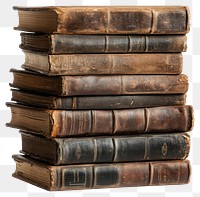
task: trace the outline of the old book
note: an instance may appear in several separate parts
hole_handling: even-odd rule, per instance
[[[51,54],[55,54],[88,53],[131,53],[146,52],[150,53],[157,52],[181,52],[186,51],[187,45],[187,39],[186,35],[124,35],[74,35],[52,34],[51,35],[45,34],[21,33],[21,41],[20,48],[26,50],[30,50],[43,52]]]
[[[48,139],[34,135],[21,132],[22,142],[22,153],[36,159],[49,163],[53,165],[76,164],[115,162],[142,161],[165,160],[182,159],[186,159],[189,153],[190,147],[190,139],[189,135],[185,133],[161,134],[151,134],[135,135],[103,137],[91,137],[69,138],[58,138]]]
[[[156,54],[158,53],[126,54],[69,54],[49,55],[45,53],[41,53],[30,51],[24,51],[25,55],[25,62],[22,66],[23,68],[35,71],[40,72],[47,75],[100,75],[107,74],[111,75],[120,74],[180,74],[182,70],[182,53],[164,53]]]
[[[11,121],[6,125],[8,126],[25,130],[48,137],[63,137],[85,135],[109,135],[142,133],[167,132],[182,132],[192,130],[193,124],[193,110],[192,106],[172,106],[148,108],[129,109],[121,110],[51,110],[47,109],[30,107],[18,104],[11,103],[7,103],[7,106],[11,108],[12,116]]]
[[[135,162],[103,164],[86,164],[72,165],[52,166],[42,162],[37,161],[21,155],[13,155],[13,159],[15,160],[16,164],[16,168],[15,173],[12,175],[17,178],[37,186],[47,190],[62,190],[93,189],[102,188],[125,187],[141,186],[164,185],[171,185],[186,184],[190,181],[191,168],[189,160],[158,161],[152,162]]]
[[[156,95],[133,95],[99,96],[86,96],[66,97],[62,97],[50,96],[43,94],[35,94],[31,92],[27,92],[20,90],[15,89],[11,89],[12,93],[12,100],[25,105],[33,106],[51,109],[129,109],[145,107],[152,107],[161,106],[184,105],[186,102],[186,94],[176,94],[170,95],[166,94],[160,95],[154,94]]]
[[[14,9],[18,11],[19,19],[19,25],[15,29],[24,31],[37,32],[57,33],[64,34],[186,34],[189,30],[190,26],[189,21],[190,16],[189,14],[188,7],[182,6],[150,6],[142,7],[136,6],[116,7],[112,6],[102,7],[96,7],[90,6],[86,7],[82,6],[76,7],[69,7],[14,7]]]
[[[78,76],[52,76],[52,77],[33,72],[11,69],[14,77],[13,83],[10,86],[24,90],[26,90],[41,93],[45,93],[49,95],[66,96],[105,95],[119,95],[142,94],[182,94],[187,92],[188,88],[188,77],[182,74],[180,75],[110,75]]]

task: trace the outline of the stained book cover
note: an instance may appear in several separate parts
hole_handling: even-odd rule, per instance
[[[130,109],[146,107],[170,106],[176,105],[176,106],[180,105],[184,105],[186,102],[186,94],[169,94],[161,95],[157,94],[153,95],[149,94],[150,95],[121,95],[113,96],[115,95],[105,96],[74,96],[72,97],[68,96],[64,97],[50,96],[43,94],[35,94],[31,92],[24,91],[15,89],[11,89],[12,93],[12,100],[25,105],[44,108],[53,109],[69,109],[67,110],[76,109],[85,109],[89,110],[94,109]]]
[[[35,92],[49,94],[47,95],[66,96],[107,95],[117,95],[150,94],[182,94],[187,92],[188,88],[188,78],[185,74],[175,75],[101,75],[79,76],[81,75],[71,76],[48,76],[33,72],[28,71],[11,69],[11,71],[13,74],[13,82],[10,86],[24,90]]]
[[[140,6],[129,6],[119,7],[115,6],[103,7],[86,6],[72,7],[68,6],[64,7],[52,7],[14,7],[14,10],[18,10],[19,20],[19,25],[15,29],[24,31],[53,33],[64,34],[186,34],[189,30],[190,26],[189,21],[190,17],[188,7],[182,6]]]
[[[21,41],[20,48],[25,50],[29,50],[48,53],[49,54],[66,54],[89,53],[87,54],[94,53],[92,54],[99,53],[148,53],[163,52],[167,53],[172,52],[185,52],[187,48],[187,39],[186,35],[107,35],[75,35],[53,34],[45,34],[25,33],[21,33]]]
[[[7,123],[8,126],[25,130],[48,137],[86,136],[87,135],[109,135],[149,133],[158,133],[162,132],[167,133],[183,132],[192,130],[194,117],[193,116],[193,110],[192,106],[164,106],[148,108],[129,109],[119,110],[52,110],[41,108],[36,108],[13,103],[7,103],[7,106],[11,108],[12,117],[10,123]]]
[[[13,158],[16,163],[16,170],[13,175],[15,177],[22,180],[47,190],[53,190],[57,191],[66,190],[89,189],[106,188],[132,187],[137,186],[146,186],[173,185],[186,184],[189,182],[191,173],[190,164],[189,160],[184,160],[145,162],[131,162],[111,164],[106,163],[102,164],[92,164],[72,165],[52,166],[42,162],[37,161],[21,155],[14,155]]]
[[[109,163],[137,161],[145,161],[168,160],[186,159],[188,156],[190,148],[190,137],[187,133],[159,134],[128,135],[126,136],[94,137],[60,138],[46,139],[46,138],[31,134],[21,131],[22,143],[22,150],[21,152],[31,157],[48,163],[52,165],[80,164],[93,163]]]
[[[130,54],[66,54],[50,55],[45,53],[41,53],[30,51],[24,51],[25,55],[25,61],[22,67],[26,69],[35,71],[44,74],[52,76],[57,75],[116,75],[129,74],[127,75],[136,74],[180,74],[182,70],[183,61],[181,53],[152,53],[148,54],[146,53],[138,54],[140,53]]]

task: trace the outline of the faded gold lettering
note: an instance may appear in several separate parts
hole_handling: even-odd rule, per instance
[[[162,155],[165,157],[168,151],[168,147],[166,143],[164,143],[162,147]]]
[[[78,145],[76,149],[75,154],[78,160],[80,159],[81,155],[81,149],[79,145]]]

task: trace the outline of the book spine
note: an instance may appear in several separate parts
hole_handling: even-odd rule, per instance
[[[54,98],[54,105],[50,107],[54,109],[85,109],[83,110],[92,109],[130,109],[146,107],[168,106],[179,105],[184,105],[185,103],[185,95],[181,94],[179,95],[143,95],[111,96],[88,96],[82,97]],[[22,99],[18,99],[18,101],[20,100]],[[41,104],[36,103],[39,105]]]
[[[188,77],[182,74],[180,75],[115,75],[93,76],[72,76],[62,77],[62,87],[61,96],[66,96],[87,95],[119,95],[142,94],[177,94],[186,93],[188,89]]]
[[[142,9],[138,8],[133,8],[127,9],[120,8],[114,7],[116,8],[110,7],[112,8],[85,8],[81,9],[79,8],[69,9],[65,12],[66,11],[56,11],[59,13],[58,18],[58,24],[57,33],[68,34],[186,34],[189,30],[189,16],[187,7],[176,7],[175,9],[169,8],[147,8],[143,7]]]
[[[144,95],[110,96],[96,96],[74,97],[49,97],[42,95],[29,93],[12,89],[12,101],[16,101],[20,103],[23,103],[27,105],[32,106],[42,107],[50,109],[85,109],[83,110],[92,109],[131,109],[145,107],[170,106],[177,105],[185,105],[186,96],[184,94],[176,95]]]
[[[112,164],[90,165],[86,165],[80,166],[76,165],[72,166],[60,166],[56,168],[52,168],[51,179],[53,180],[51,190],[65,190],[82,189],[101,188],[124,187],[142,186],[155,185],[172,185],[185,184],[189,182],[190,176],[190,164],[188,160],[180,161],[166,161],[164,162],[160,161],[156,162],[124,163]]]
[[[56,165],[68,164],[79,163],[94,163],[117,162],[139,161],[156,160],[164,160],[181,159],[185,159],[188,155],[190,147],[190,137],[186,134],[165,134],[163,135],[139,136],[120,137],[112,138],[93,138],[69,139],[62,140],[58,139],[54,139],[58,142],[59,150],[56,151],[61,155],[57,155],[58,159],[57,163],[53,163]]]
[[[165,106],[167,107],[144,108],[132,109],[128,110],[92,110],[74,111],[56,110],[51,114],[52,126],[51,137],[75,136],[88,134],[89,135],[96,135],[119,134],[126,134],[154,132],[165,132],[184,131],[188,131],[192,129],[193,125],[193,110],[192,106]]]
[[[21,134],[22,138],[22,152],[29,156],[54,165],[78,164],[95,163],[125,162],[132,161],[165,160],[183,159],[187,158],[190,148],[190,136],[186,133],[163,134],[149,135],[144,135],[109,137],[96,137],[72,138],[65,138],[45,139],[41,137],[26,133],[22,132]]]
[[[85,75],[92,74],[90,75],[112,74],[172,74],[180,74],[182,70],[182,53],[157,54],[153,53],[149,54],[144,53],[142,54],[86,54],[56,55],[49,55],[49,70],[47,71],[49,75]],[[24,66],[31,66],[31,62],[27,62]],[[25,52],[26,56],[28,56],[28,52]]]
[[[99,76],[95,75],[85,76],[64,76],[50,77],[43,75],[36,74],[32,72],[11,70],[14,76],[13,84],[10,86],[24,90],[30,90],[30,89],[34,92],[43,93],[47,93],[48,95],[65,96],[102,95],[116,95],[149,94],[183,94],[187,92],[188,88],[188,77],[182,74],[180,75],[103,75]]]
[[[52,43],[51,50],[51,54],[76,53],[126,53],[149,52],[179,52],[186,51],[186,35],[174,35],[158,36],[160,35],[155,36],[129,35],[130,36],[120,35],[51,35],[51,42]],[[26,46],[26,39],[22,44]],[[23,36],[26,37],[26,35]]]
[[[138,53],[147,52],[151,53],[156,52],[181,52],[186,51],[187,45],[186,41],[187,39],[186,35],[170,35],[162,36],[158,35],[154,36],[134,35],[76,35],[62,35],[58,34],[49,36],[45,34],[39,35],[25,33],[21,33],[21,41],[20,48],[26,50],[30,50],[44,52],[51,54],[66,54],[89,53]]]

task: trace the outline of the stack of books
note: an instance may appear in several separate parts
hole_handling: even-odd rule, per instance
[[[190,163],[186,159],[189,153],[190,145],[190,137],[187,132],[193,128],[193,111],[192,106],[186,104],[186,93],[188,89],[188,79],[186,75],[181,74],[183,61],[181,52],[186,51],[186,34],[189,30],[189,19],[188,8],[179,6],[153,7],[130,7],[43,7],[31,8],[15,7],[19,15],[19,25],[16,29],[28,32],[21,34],[22,41],[20,46],[25,52],[25,62],[20,70],[11,69],[13,75],[12,90],[12,102],[6,104],[11,108],[12,116],[11,121],[8,126],[20,129],[22,140],[22,146],[21,155],[13,155],[16,165],[16,171],[12,176],[48,190],[63,190],[157,185],[184,184],[188,183],[190,176]]]

